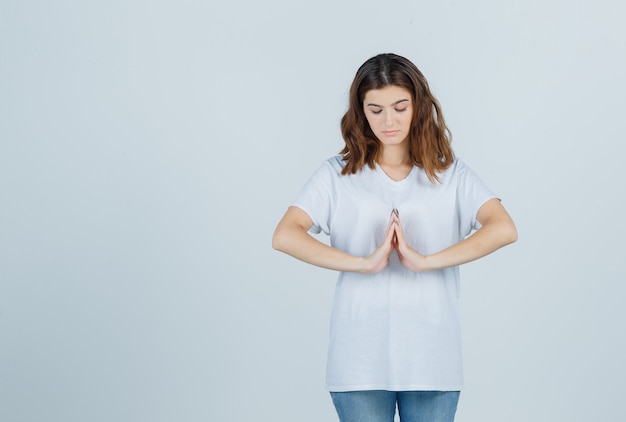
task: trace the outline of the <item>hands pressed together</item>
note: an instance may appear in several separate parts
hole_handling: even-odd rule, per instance
[[[389,222],[383,242],[371,255],[365,258],[365,267],[362,273],[377,273],[381,271],[388,265],[389,259],[394,250],[397,252],[400,262],[408,269],[412,271],[423,271],[428,270],[427,263],[427,257],[421,254],[408,245],[401,224],[398,210],[394,208],[391,214]]]
[[[470,236],[442,250],[427,256],[420,254],[407,243],[398,212],[395,208],[391,214],[382,244],[370,255],[366,257],[355,256],[314,239],[308,232],[313,223],[307,213],[295,206],[290,207],[276,228],[272,241],[273,247],[307,263],[334,270],[367,274],[381,272],[388,264],[389,258],[395,249],[403,266],[411,271],[418,272],[428,271],[460,265],[480,258],[491,253],[501,247],[517,240],[517,233],[514,223],[498,199],[493,198],[483,204],[478,211],[476,219],[482,226]]]

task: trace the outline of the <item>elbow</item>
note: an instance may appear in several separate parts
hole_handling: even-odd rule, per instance
[[[514,223],[510,221],[502,221],[498,223],[491,226],[491,236],[492,246],[498,249],[505,246],[513,243],[517,241],[518,235],[516,227]]]
[[[271,244],[273,249],[279,251],[284,252],[285,250],[285,237],[283,231],[278,228],[277,228],[274,233],[273,235]]]
[[[518,233],[515,225],[512,221],[502,232],[502,237],[503,245],[507,245],[516,242],[518,239]]]
[[[280,248],[281,244],[280,238],[278,232],[279,231],[275,231],[272,237],[272,239],[271,244],[273,249],[276,250],[280,251],[282,249]]]

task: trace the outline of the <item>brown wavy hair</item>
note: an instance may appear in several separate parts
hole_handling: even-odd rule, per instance
[[[346,163],[341,174],[354,174],[363,168],[366,163],[372,170],[382,150],[381,144],[371,129],[365,116],[363,102],[365,96],[368,91],[392,85],[403,88],[411,93],[413,104],[413,113],[409,139],[409,151],[411,162],[425,171],[431,182],[440,181],[437,173],[446,169],[453,163],[454,155],[450,144],[451,134],[445,123],[439,103],[431,93],[426,79],[417,67],[406,58],[388,53],[378,55],[366,61],[358,70],[350,89],[348,110],[341,120],[341,130],[345,145],[340,153]]]

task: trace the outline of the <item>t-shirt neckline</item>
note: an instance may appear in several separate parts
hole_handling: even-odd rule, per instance
[[[416,170],[417,166],[413,165],[411,170],[404,179],[398,181],[391,178],[382,168],[377,162],[375,162],[376,172],[385,180],[389,183],[395,186],[399,187],[405,184],[409,181]]]

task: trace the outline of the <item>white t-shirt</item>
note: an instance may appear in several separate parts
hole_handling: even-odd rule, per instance
[[[403,267],[394,251],[387,267],[378,274],[339,273],[331,317],[326,386],[329,391],[383,390],[398,391],[423,390],[455,391],[461,389],[463,382],[458,300],[459,296],[459,268],[454,267],[428,272],[412,272]],[[460,241],[479,226],[476,215],[481,205],[495,196],[475,174],[458,158],[448,170],[439,174],[442,183],[431,183],[423,170],[415,166],[404,180],[394,181],[377,165],[375,170],[366,166],[356,174],[341,176],[344,163],[339,155],[325,161],[304,186],[293,205],[305,211],[313,221],[312,232],[329,234],[332,246],[356,256],[368,256],[382,243],[392,209],[397,207],[408,243],[421,254],[432,254]]]

